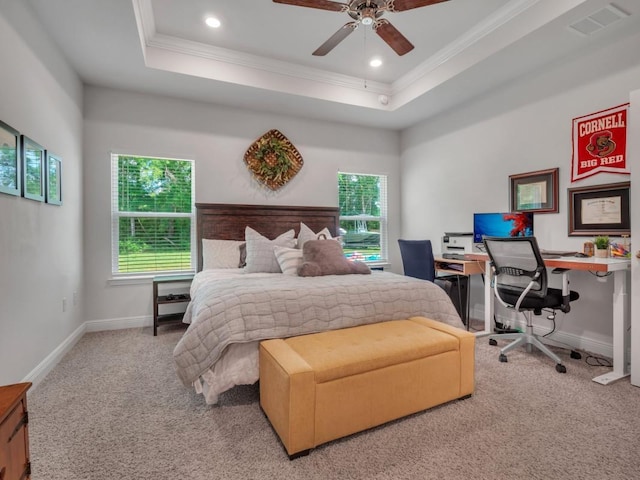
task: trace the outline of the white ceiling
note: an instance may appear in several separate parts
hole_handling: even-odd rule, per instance
[[[385,12],[385,17],[415,45],[415,49],[400,58],[368,27],[361,26],[323,58],[310,54],[350,19],[348,14],[274,3],[270,0],[27,0],[38,18],[86,84],[146,92],[251,109],[377,127],[402,129],[545,66],[614,42],[640,31],[640,0],[508,0],[453,0],[403,12]],[[610,6],[627,15],[590,35],[580,35],[567,26]],[[211,14],[223,21],[220,29],[210,29],[203,20]],[[370,58],[379,57],[384,63],[377,70],[367,65]]]

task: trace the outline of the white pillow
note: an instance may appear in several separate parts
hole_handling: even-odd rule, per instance
[[[274,246],[274,252],[283,274],[297,276],[298,267],[302,264],[303,254],[303,250],[296,248],[290,248],[278,246]]]
[[[297,248],[302,249],[305,242],[309,240],[315,240],[322,238],[322,234],[327,240],[332,238],[330,231],[326,228],[315,234],[312,229],[305,224],[301,222],[300,227],[300,231],[298,235],[297,244]]]
[[[274,246],[280,246],[291,248],[295,246],[295,231],[292,229],[282,234],[272,241],[268,239],[250,227],[246,227],[245,231],[246,249],[246,260],[245,273],[280,273],[281,270],[274,252]]]
[[[202,239],[203,270],[221,268],[238,268],[240,259],[240,246],[244,241]]]

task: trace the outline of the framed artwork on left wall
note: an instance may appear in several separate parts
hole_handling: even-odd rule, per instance
[[[62,205],[62,162],[59,157],[47,151],[46,156],[46,167],[45,171],[46,173],[45,177],[46,181],[46,203],[56,205]]]
[[[0,192],[7,194],[18,196],[21,194],[21,167],[20,144],[20,136],[19,132],[0,120]]]
[[[23,197],[34,200],[43,202],[45,198],[45,149],[40,145],[25,135],[21,135],[22,165],[22,176],[23,184],[22,189]]]

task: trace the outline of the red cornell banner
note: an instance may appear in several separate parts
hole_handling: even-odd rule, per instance
[[[573,133],[572,140],[573,146],[572,169],[572,182],[602,172],[630,174],[626,159],[626,132],[627,118],[629,103],[613,108],[573,119]]]

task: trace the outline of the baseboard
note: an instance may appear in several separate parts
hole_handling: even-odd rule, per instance
[[[134,328],[150,327],[153,326],[153,316],[138,316],[136,317],[128,317],[112,319],[94,320],[85,322],[87,328],[86,332],[93,332]]]
[[[32,388],[36,388],[37,386],[46,376],[75,345],[82,337],[86,331],[86,323],[83,323],[41,362],[23,379],[23,382],[30,382],[33,384]]]
[[[85,333],[112,330],[132,328],[151,327],[153,324],[152,316],[143,316],[139,317],[132,317],[113,319],[88,321],[84,323],[73,332],[22,380],[24,382],[30,382],[33,384],[32,388],[36,388],[37,386],[46,376],[76,344],[82,337]]]

